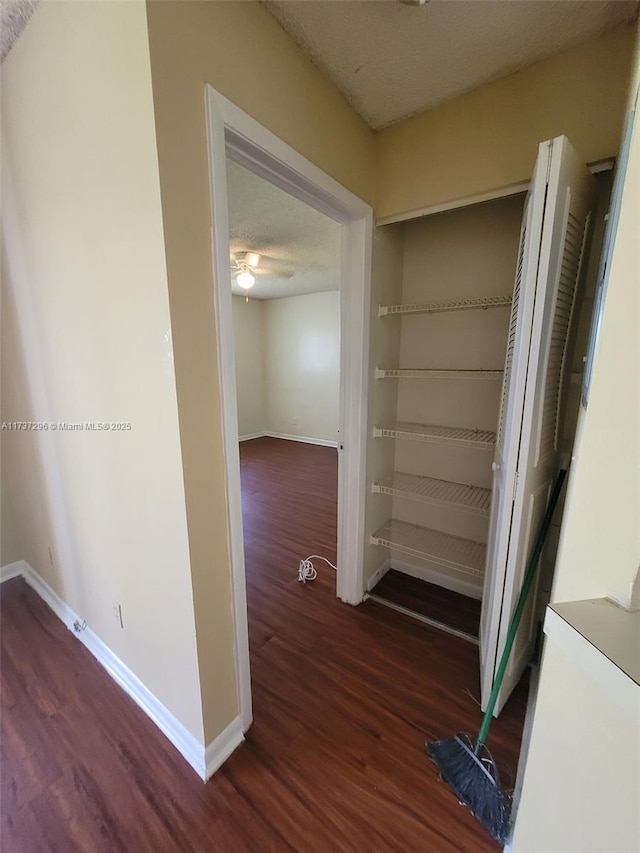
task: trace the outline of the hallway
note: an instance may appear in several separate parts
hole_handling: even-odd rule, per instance
[[[370,601],[355,609],[336,600],[334,571],[318,562],[319,579],[305,586],[297,582],[298,560],[314,552],[335,559],[336,453],[333,449],[271,439],[259,439],[241,444],[251,653],[255,720],[245,742],[205,787],[162,735],[21,579],[2,585],[2,849],[8,853],[47,851],[155,851],[218,851],[222,853],[363,851],[494,851],[500,849],[440,781],[424,750],[424,741],[479,727],[477,649],[472,645],[412,621]],[[522,684],[493,728],[489,740],[507,787],[514,780],[524,711]]]

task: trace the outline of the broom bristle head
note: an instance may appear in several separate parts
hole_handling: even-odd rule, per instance
[[[510,797],[502,791],[495,763],[491,755],[484,745],[475,745],[467,734],[458,734],[453,738],[427,744],[427,752],[439,769],[442,779],[447,782],[460,802],[467,806],[475,817],[480,821],[499,842],[506,844],[509,839],[511,803]]]

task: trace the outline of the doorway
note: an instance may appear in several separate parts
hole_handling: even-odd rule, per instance
[[[206,93],[207,100],[212,220],[212,245],[219,366],[222,402],[222,418],[235,626],[238,702],[245,732],[252,721],[245,568],[244,563],[237,404],[231,288],[227,285],[231,277],[227,181],[226,168],[227,158],[334,220],[341,226],[340,377],[338,439],[337,597],[350,604],[358,604],[364,596],[363,565],[365,506],[366,433],[372,219],[371,208],[208,85]]]
[[[338,448],[340,375],[340,278],[341,226],[332,219],[229,159],[227,169],[230,239],[230,251],[239,439],[243,443],[265,437]]]

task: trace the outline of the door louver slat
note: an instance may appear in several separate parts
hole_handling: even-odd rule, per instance
[[[586,233],[586,220],[581,222],[570,209],[567,221],[563,253],[550,337],[550,349],[547,365],[544,398],[541,415],[541,429],[536,464],[548,454],[558,449],[558,440],[560,399],[565,365],[567,338],[575,301],[576,292],[583,258]]]

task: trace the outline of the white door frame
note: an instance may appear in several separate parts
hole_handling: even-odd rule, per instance
[[[226,166],[227,157],[249,169],[342,225],[341,264],[341,338],[340,376],[337,574],[337,596],[348,604],[359,604],[364,596],[363,568],[365,528],[366,469],[371,260],[373,217],[370,207],[208,85],[206,93],[212,220],[212,246],[215,302],[225,459],[226,488],[235,629],[235,655],[239,706],[245,732],[252,722],[252,712],[242,515],[232,305]],[[294,576],[298,566],[290,566]]]

